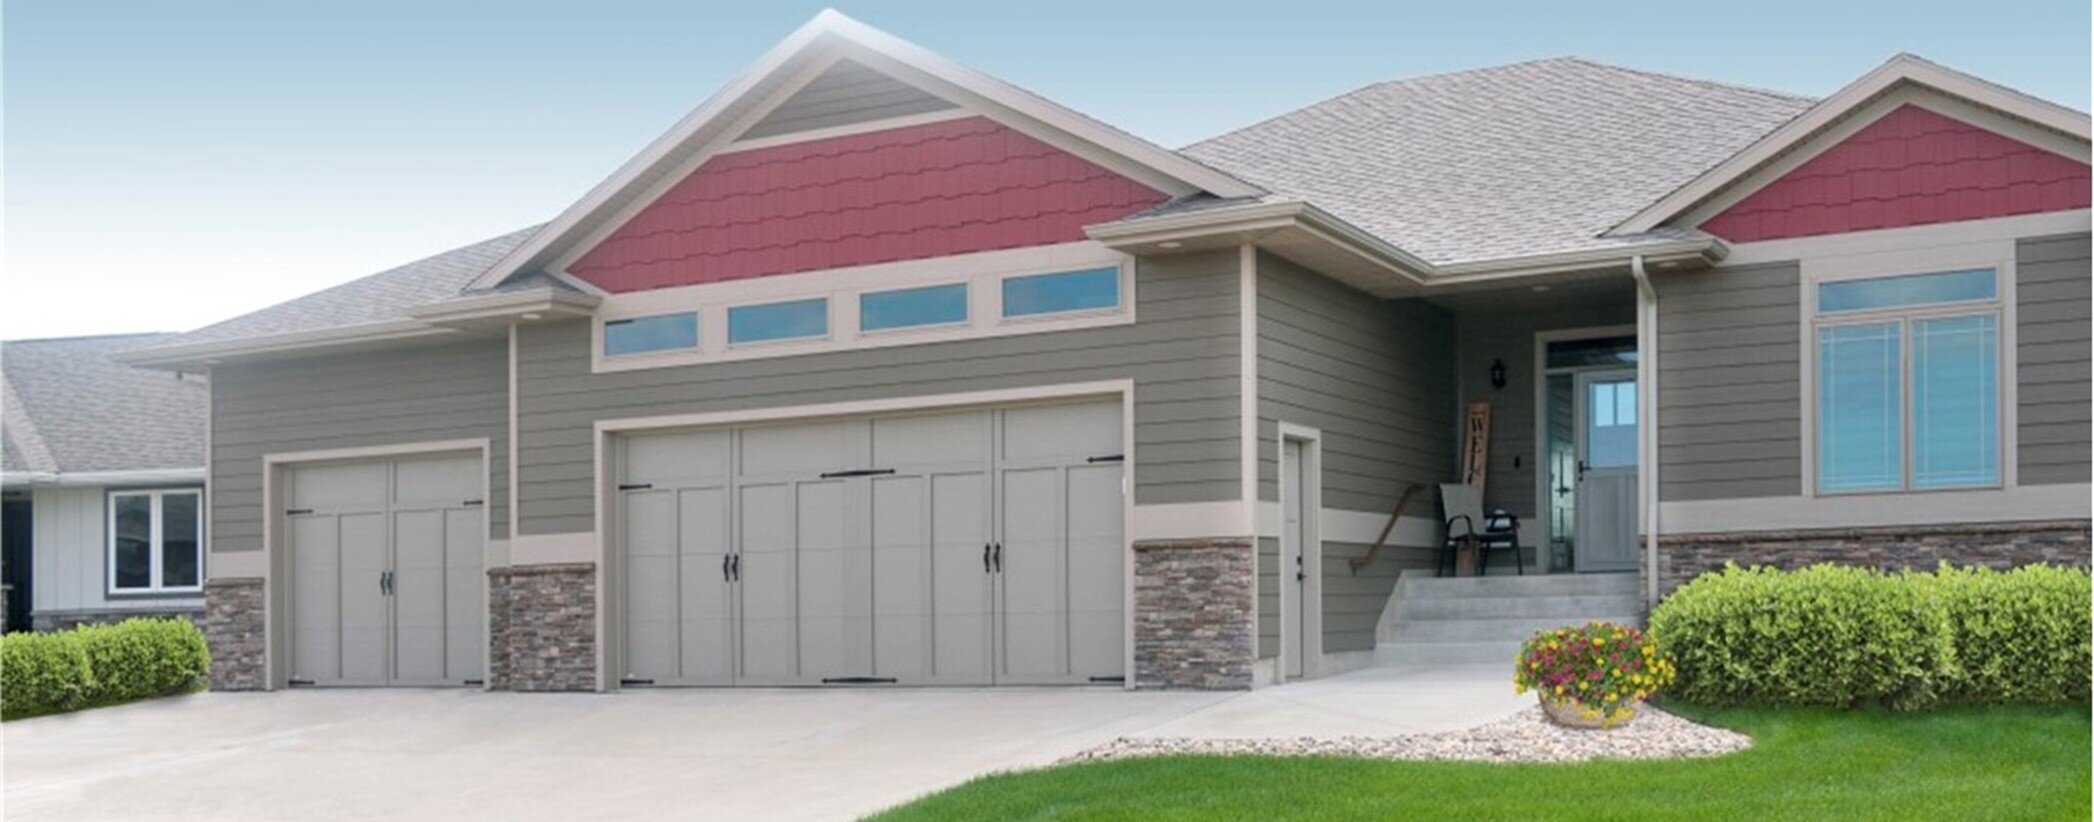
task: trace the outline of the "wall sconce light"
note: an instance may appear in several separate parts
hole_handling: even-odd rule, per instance
[[[1507,382],[1507,369],[1503,359],[1495,359],[1490,367],[1489,376],[1490,382],[1494,389],[1503,389]]]

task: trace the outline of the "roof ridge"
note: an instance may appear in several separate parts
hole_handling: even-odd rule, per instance
[[[1569,55],[1525,60],[1502,64],[1435,72],[1427,74],[1373,81],[1311,102],[1295,106],[1279,113],[1196,141],[1179,147],[1176,151],[1183,152],[1237,133],[1245,131],[1358,94],[1368,90],[1391,85],[1416,83],[1447,77],[1549,62],[1577,59]]]
[[[1662,79],[1730,90],[1747,92],[1801,102],[1816,102],[1819,98],[1763,87],[1695,77],[1643,68],[1615,64],[1579,55],[1567,55],[1558,59],[1600,68]]]

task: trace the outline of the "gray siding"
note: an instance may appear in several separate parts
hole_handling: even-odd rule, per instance
[[[1617,301],[1577,305],[1548,311],[1465,311],[1457,316],[1460,346],[1458,376],[1461,386],[1460,407],[1479,400],[1490,403],[1490,433],[1484,504],[1489,509],[1503,509],[1522,518],[1524,543],[1539,540],[1540,530],[1527,525],[1538,521],[1535,493],[1537,475],[1546,465],[1536,452],[1535,335],[1541,331],[1635,324],[1633,296]],[[1488,377],[1493,362],[1502,360],[1506,368],[1506,386],[1494,389]],[[1448,424],[1448,447],[1458,448],[1458,424]],[[1440,481],[1451,481],[1454,471],[1451,467]]]
[[[1455,466],[1454,323],[1449,313],[1420,301],[1382,301],[1285,260],[1261,254],[1258,265],[1258,323],[1259,495],[1261,500],[1277,500],[1277,424],[1280,420],[1316,428],[1322,433],[1323,505],[1328,508],[1387,511],[1408,484],[1444,482]]]
[[[759,138],[956,108],[954,104],[855,62],[844,60],[837,63],[785,101],[741,135],[738,139]]]
[[[264,456],[271,453],[381,446],[456,439],[489,439],[491,470],[488,499],[494,539],[507,538],[507,340],[480,338],[414,347],[220,367],[212,373],[213,414],[210,540],[213,552],[253,551],[262,548],[264,505],[262,494]]]
[[[592,530],[593,423],[598,420],[655,415],[712,412],[1119,379],[1135,380],[1135,498],[1143,504],[1232,500],[1239,496],[1237,262],[1234,250],[1142,261],[1137,267],[1137,324],[1102,328],[599,374],[590,373],[589,328],[583,321],[525,327],[519,338],[519,408],[521,529],[526,535]]]
[[[1258,322],[1259,496],[1266,501],[1278,500],[1278,421],[1309,426],[1321,431],[1323,502],[1325,508],[1388,512],[1408,484],[1443,482],[1455,469],[1455,322],[1448,312],[1417,300],[1379,300],[1284,259],[1261,254],[1258,263]],[[1364,554],[1369,546],[1326,541],[1322,547],[1322,632],[1325,652],[1373,649],[1375,627],[1400,569],[1430,565],[1428,551],[1389,547],[1372,567],[1353,575],[1347,560]],[[1261,657],[1278,653],[1277,539],[1260,539],[1259,629]],[[1432,495],[1414,502],[1409,515],[1437,518]]]
[[[1659,291],[1659,399],[1661,499],[1669,501],[1702,500],[1798,495],[1802,493],[1799,265],[1791,261],[1656,276],[1652,279]]]
[[[2018,439],[2019,481],[2024,484],[2088,482],[2094,449],[2090,449],[2090,402],[2094,402],[2094,392],[2090,392],[2090,299],[2094,299],[2094,265],[2090,265],[2089,234],[2022,239],[2017,245],[2017,281]]]

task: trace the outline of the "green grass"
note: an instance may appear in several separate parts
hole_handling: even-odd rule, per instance
[[[1752,735],[1756,746],[1742,753],[1712,759],[1539,765],[1376,761],[1363,759],[1183,756],[1084,764],[986,777],[884,813],[880,820],[999,819],[1640,819],[1748,820],[1827,819],[2089,819],[2090,798],[2090,723],[2086,706],[1965,708],[1913,714],[1801,709],[1674,709]]]

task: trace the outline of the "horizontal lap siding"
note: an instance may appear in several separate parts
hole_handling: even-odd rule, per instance
[[[407,348],[220,367],[213,369],[211,543],[214,553],[260,550],[264,514],[263,459],[266,454],[396,445],[446,440],[485,439],[490,443],[489,510],[494,539],[507,537],[507,340],[485,337]]]
[[[1324,508],[1388,512],[1408,484],[1442,482],[1455,465],[1455,325],[1449,313],[1418,300],[1390,301],[1372,297],[1282,258],[1262,254],[1258,261],[1258,319],[1259,497],[1270,502],[1278,499],[1278,422],[1317,428],[1320,435]],[[1355,575],[1347,561],[1365,554],[1369,546],[1327,541],[1322,545],[1322,637],[1325,652],[1372,650],[1376,626],[1400,568],[1429,565],[1426,552],[1387,547],[1374,565]],[[1261,538],[1260,656],[1276,655],[1279,630],[1278,540]],[[1430,494],[1412,506],[1406,515],[1435,518]]]
[[[1315,428],[1322,432],[1323,507],[1367,511],[1386,511],[1409,483],[1439,483],[1454,466],[1454,324],[1447,312],[1418,301],[1384,301],[1279,258],[1265,255],[1259,258],[1258,319],[1259,497],[1277,501],[1277,422],[1282,421]]]
[[[2088,233],[2024,239],[2017,244],[2017,278],[2018,439],[2019,481],[2024,484],[2088,482],[2094,451],[2090,446],[2090,322],[2090,277],[2094,277]]]
[[[1655,276],[1653,280],[1659,292],[1659,423],[1661,496],[1668,501],[1702,500],[1799,495],[1802,491],[1802,451],[1799,264],[1789,261]]]
[[[521,530],[525,535],[593,530],[593,426],[597,420],[796,406],[1123,379],[1135,381],[1135,493],[1138,504],[1221,501],[1238,497],[1238,424],[1237,267],[1235,251],[1143,260],[1137,267],[1137,322],[1133,325],[597,374],[590,373],[589,325],[570,321],[525,327],[519,337],[519,411]]]

